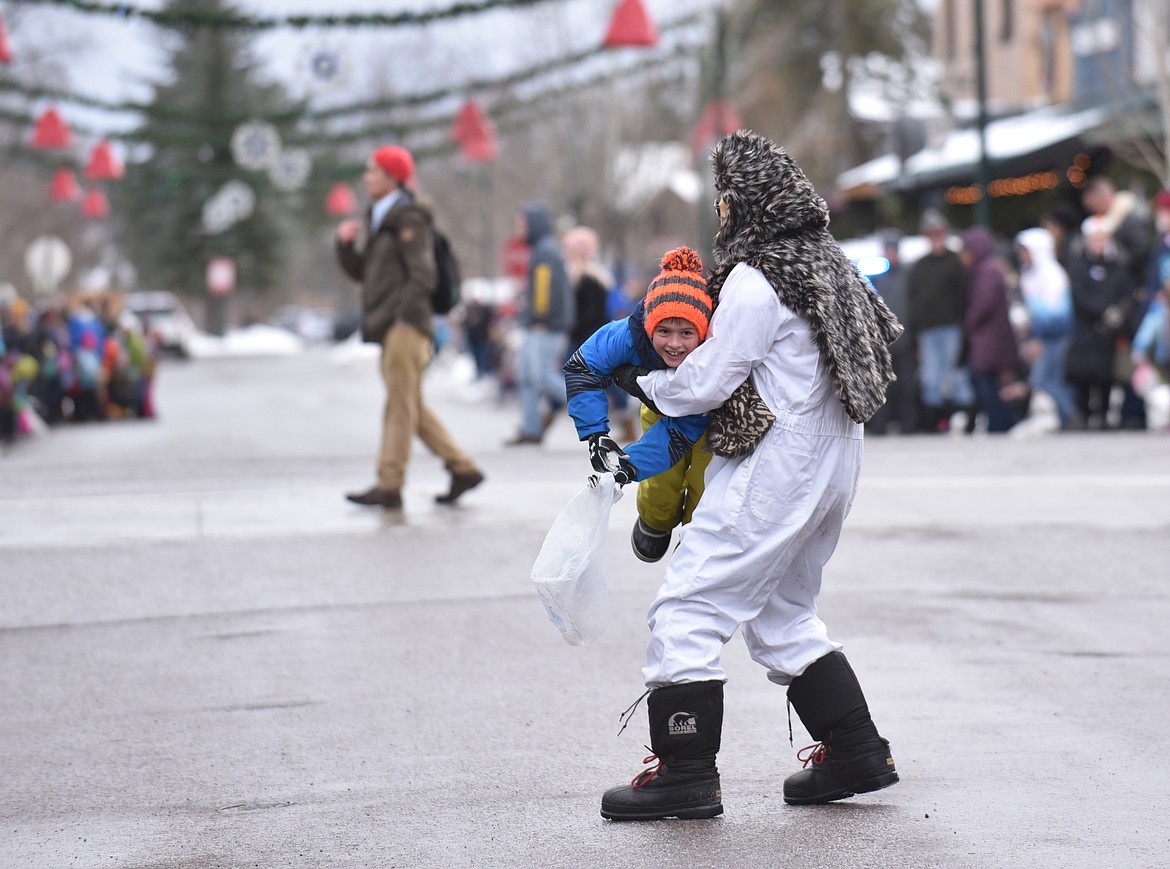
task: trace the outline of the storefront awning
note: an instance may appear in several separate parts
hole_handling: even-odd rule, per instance
[[[838,191],[847,199],[873,199],[879,193],[970,181],[976,175],[980,154],[979,133],[977,129],[953,130],[939,145],[922,149],[902,162],[894,154],[887,154],[841,173],[837,180]],[[1052,107],[990,122],[986,128],[987,157],[992,166],[1028,156],[1079,138],[1109,121],[1115,110],[1110,106],[1098,106],[1074,112]]]

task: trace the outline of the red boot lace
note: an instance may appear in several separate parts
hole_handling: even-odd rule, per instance
[[[645,787],[660,771],[663,767],[663,759],[652,753],[641,761],[645,764],[655,763],[655,765],[639,772],[631,781],[631,788],[635,790]]]
[[[822,764],[829,749],[823,742],[819,742],[800,749],[797,753],[798,760],[802,761],[802,765],[806,768],[810,762],[816,765]]]

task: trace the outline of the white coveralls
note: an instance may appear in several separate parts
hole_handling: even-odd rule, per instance
[[[769,680],[785,686],[813,662],[842,646],[830,640],[816,609],[823,567],[831,556],[856,493],[863,450],[863,426],[851,420],[833,392],[830,376],[806,322],[785,305],[760,271],[741,262],[727,277],[710,323],[709,336],[676,370],[651,372],[637,381],[663,414],[674,416],[708,412],[718,406],[751,374],[756,389],[778,419],[752,454],[741,458],[713,457],[705,475],[705,490],[690,522],[684,529],[648,618],[651,633],[643,675],[647,687],[728,678],[720,662],[722,648],[740,625],[751,657],[768,669]]]

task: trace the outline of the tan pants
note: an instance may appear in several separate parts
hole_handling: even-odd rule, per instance
[[[386,390],[382,438],[377,473],[379,489],[399,490],[403,484],[413,438],[416,433],[427,448],[442,460],[446,468],[454,474],[476,471],[474,461],[456,445],[446,428],[434,413],[422,403],[422,376],[432,357],[432,339],[416,328],[404,323],[395,323],[387,333],[383,341],[381,368]]]
[[[712,455],[707,449],[707,436],[705,432],[688,453],[670,469],[656,476],[638,483],[636,499],[638,513],[645,523],[656,531],[670,531],[678,525],[689,523],[704,490],[704,475]],[[643,433],[662,417],[643,405],[639,411]]]

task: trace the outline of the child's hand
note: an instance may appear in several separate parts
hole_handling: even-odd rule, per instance
[[[593,469],[601,473],[610,472],[616,474],[621,471],[623,462],[628,463],[629,457],[621,448],[619,444],[607,434],[596,433],[589,435],[588,444],[590,459]]]

